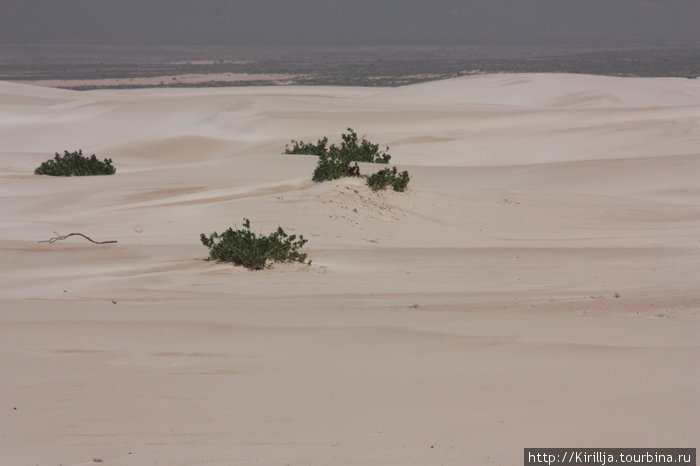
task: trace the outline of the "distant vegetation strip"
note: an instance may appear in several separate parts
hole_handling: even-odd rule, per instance
[[[648,77],[695,77],[700,75],[700,47],[660,47],[637,49],[583,49],[572,52],[533,49],[532,53],[519,54],[512,51],[490,51],[480,54],[457,50],[433,51],[434,58],[422,52],[412,59],[407,52],[347,51],[343,54],[318,53],[301,59],[291,54],[287,57],[261,55],[258,59],[231,59],[175,61],[130,64],[126,63],[70,63],[70,57],[62,64],[37,63],[31,64],[13,61],[6,57],[0,60],[0,80],[23,81],[62,81],[57,87],[73,89],[167,87],[203,87],[293,85],[382,86],[397,86],[473,74],[506,72],[519,73],[529,72],[572,73],[617,76]],[[196,82],[187,82],[177,77],[194,74],[205,75],[238,74],[234,79],[222,79],[218,76]],[[122,80],[131,78],[163,78],[148,84],[110,83],[107,79]],[[275,79],[246,79],[239,75],[286,75]],[[106,80],[102,83],[80,82],[90,80]]]

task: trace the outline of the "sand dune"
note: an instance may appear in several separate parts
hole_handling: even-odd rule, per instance
[[[700,101],[700,85],[697,81],[672,78],[643,79],[631,80],[627,78],[585,75],[549,74],[544,73],[535,75],[516,74],[490,75],[480,75],[427,83],[391,90],[370,98],[370,100],[384,102],[463,105],[467,104],[567,108],[596,108],[615,109],[697,106]]]
[[[394,89],[300,87],[71,91],[0,82],[1,307],[1,464],[88,464],[98,457],[105,464],[470,464],[520,464],[524,446],[693,446],[700,424],[698,360],[700,321],[700,86],[688,79],[630,79],[572,75],[492,75],[428,83]],[[392,161],[413,175],[407,193],[372,192],[358,180],[311,183],[316,157],[280,155],[289,140],[336,136],[349,127],[391,148]],[[284,265],[256,273],[208,261],[198,235],[241,224],[245,216],[259,232],[282,226],[307,238],[312,266]],[[116,176],[60,179],[31,174],[52,153],[79,149],[115,160]],[[56,232],[79,232],[118,244],[98,246],[78,238],[42,244]]]

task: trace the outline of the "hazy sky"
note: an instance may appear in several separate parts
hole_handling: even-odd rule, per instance
[[[0,43],[53,43],[129,45],[243,45],[247,44],[334,45],[449,45],[547,43],[594,43],[616,45],[630,39],[649,45],[673,42],[700,43],[700,0],[0,0]]]

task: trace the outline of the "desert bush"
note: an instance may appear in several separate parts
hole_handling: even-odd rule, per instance
[[[364,138],[359,139],[357,133],[351,128],[347,128],[348,133],[341,134],[342,142],[339,147],[334,144],[328,146],[328,137],[321,138],[316,144],[293,140],[289,144],[285,146],[285,154],[302,154],[322,156],[324,154],[352,162],[388,163],[392,157],[388,154],[388,147],[383,151],[379,150],[379,145],[371,143]]]
[[[285,154],[296,154],[315,155],[319,156],[323,154],[327,154],[328,150],[327,146],[328,138],[324,137],[315,144],[311,143],[305,143],[301,141],[292,140],[291,143],[285,146]]]
[[[405,171],[398,173],[396,166],[391,169],[384,169],[367,177],[367,185],[375,191],[386,188],[387,186],[391,186],[394,191],[401,192],[405,191],[410,180],[409,172]]]
[[[267,236],[255,234],[250,228],[250,220],[246,218],[241,229],[234,230],[230,228],[220,235],[216,231],[208,236],[201,234],[199,239],[210,250],[209,259],[241,265],[251,270],[260,270],[268,267],[267,261],[278,262],[296,262],[305,263],[308,254],[298,252],[307,241],[303,236],[289,235],[280,227],[274,232]],[[308,261],[309,266],[312,261]]]
[[[358,137],[356,133],[352,128],[347,128],[348,132],[342,135],[343,142],[338,150],[343,157],[347,157],[351,161],[362,162],[379,163],[386,164],[390,161],[391,157],[387,152],[379,150],[379,145],[371,143],[363,138],[358,145]],[[390,150],[387,146],[386,151]]]
[[[348,132],[341,135],[342,143],[338,146],[334,144],[328,146],[328,138],[324,137],[315,144],[292,140],[290,145],[285,146],[285,154],[297,154],[318,155],[319,159],[311,179],[318,182],[330,181],[345,177],[362,176],[357,162],[363,162],[387,164],[392,159],[388,153],[389,147],[384,151],[379,150],[379,145],[371,143],[364,138],[359,139],[357,133],[351,128],[347,128]],[[376,190],[383,189],[390,185],[396,191],[404,192],[410,179],[408,172],[398,173],[396,167],[392,169],[385,169],[366,178],[369,186]]]
[[[94,154],[89,157],[84,157],[81,150],[74,152],[65,151],[63,156],[56,152],[54,159],[50,159],[44,162],[33,172],[38,175],[65,176],[82,176],[105,175],[113,175],[116,171],[111,159],[107,158],[102,161],[98,160]]]
[[[312,176],[312,180],[317,182],[330,181],[345,177],[360,176],[360,172],[359,167],[356,162],[353,166],[350,160],[338,152],[337,148],[333,147],[330,151],[320,155],[317,165]]]

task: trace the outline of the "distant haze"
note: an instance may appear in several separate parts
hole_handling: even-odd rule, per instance
[[[700,44],[700,0],[0,0],[0,43],[132,45],[481,45],[543,44],[576,45],[634,45]]]

